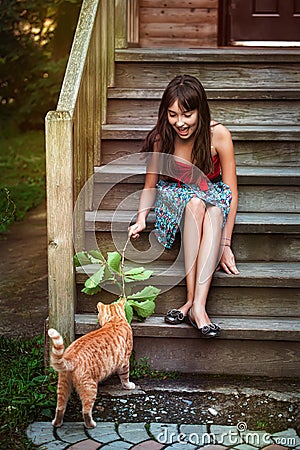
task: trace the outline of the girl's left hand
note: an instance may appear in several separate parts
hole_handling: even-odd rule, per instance
[[[235,258],[231,249],[231,247],[227,246],[225,246],[221,257],[219,265],[217,269],[218,270],[222,269],[228,274],[234,274],[238,276],[239,272],[236,266],[235,259]]]

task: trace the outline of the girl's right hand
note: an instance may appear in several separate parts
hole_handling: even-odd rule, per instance
[[[140,220],[135,223],[135,224],[130,226],[128,229],[128,236],[133,238],[134,239],[138,238],[139,237],[139,233],[143,231],[146,227],[146,225],[145,221]]]

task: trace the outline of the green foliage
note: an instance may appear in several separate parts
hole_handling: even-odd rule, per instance
[[[21,1],[1,0],[0,6],[0,131],[6,126],[10,122],[17,123],[22,129],[35,128],[41,128],[47,111],[55,107],[65,68],[74,28],[77,20],[80,0],[25,0]],[[57,32],[63,28],[64,23],[65,34],[54,40]],[[63,52],[56,53],[56,48],[64,48]],[[66,6],[71,9],[65,18]],[[76,10],[76,14],[72,15],[71,12]]]
[[[75,255],[74,260],[76,267],[91,264],[97,265],[98,270],[86,280],[84,287],[81,292],[89,295],[93,295],[99,292],[107,283],[111,283],[117,287],[120,294],[120,298],[126,298],[125,311],[128,322],[131,323],[134,316],[137,320],[143,320],[153,314],[155,307],[155,300],[161,290],[153,286],[144,287],[141,291],[132,293],[132,283],[140,281],[144,281],[150,278],[153,272],[142,267],[134,268],[129,270],[125,270],[124,259],[118,252],[107,252],[107,260],[100,251],[91,251],[89,252],[80,252]]]
[[[5,216],[7,219],[0,227],[0,232],[6,231],[9,225],[16,220],[22,220],[28,210],[40,204],[45,197],[45,168],[44,137],[42,132],[31,132],[24,134],[17,134],[13,136],[0,137],[0,168],[1,172],[0,191],[0,222]],[[11,202],[8,203],[7,192],[8,191]]]
[[[3,206],[0,206],[0,227],[7,222],[9,222],[14,216],[16,210],[16,206],[12,199],[11,198],[9,190],[6,188],[2,188],[4,189],[0,189],[0,205],[3,204]]]
[[[266,421],[257,421],[256,424],[256,429],[259,430],[264,430],[268,429],[268,422]]]
[[[135,353],[133,352],[130,358],[130,378],[135,380],[144,378],[167,379],[175,379],[179,376],[178,372],[174,372],[160,371],[151,369],[149,362],[147,357],[141,358],[138,362],[135,357]]]
[[[9,339],[2,336],[0,340],[1,353],[0,360],[0,436],[1,448],[18,449],[28,449],[33,447],[29,443],[25,437],[25,430],[29,424],[38,418],[40,420],[47,420],[52,416],[53,410],[56,404],[56,394],[57,374],[51,369],[44,369],[43,353],[44,347],[43,337],[38,337],[24,341],[20,339]]]

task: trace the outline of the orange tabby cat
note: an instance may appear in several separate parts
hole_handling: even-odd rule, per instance
[[[132,350],[133,343],[132,330],[126,319],[124,309],[125,300],[120,300],[119,302],[107,305],[99,302],[97,306],[98,310],[98,318],[101,328],[91,332],[74,341],[68,348],[64,350],[63,340],[60,334],[54,329],[49,329],[48,333],[53,342],[51,357],[51,365],[59,374],[58,382],[56,415],[52,423],[55,427],[61,427],[69,396],[71,392],[73,384],[80,397],[82,404],[82,412],[86,428],[94,428],[96,424],[92,417],[92,410],[97,394],[98,382],[117,372],[124,389],[135,389],[135,384],[129,381],[129,360]]]

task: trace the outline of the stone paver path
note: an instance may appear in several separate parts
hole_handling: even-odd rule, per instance
[[[247,430],[237,427],[229,426],[211,425],[209,429],[207,425],[196,424],[192,425],[188,424],[146,423],[125,423],[119,424],[112,422],[97,423],[97,427],[91,430],[85,429],[81,422],[64,423],[62,427],[58,429],[54,428],[50,422],[35,422],[27,428],[27,436],[39,450],[124,450],[128,449],[135,450],[159,450],[163,449],[184,450],[223,450],[227,449],[238,450],[255,450],[259,449],[272,450],[300,450],[300,439],[295,430],[291,428],[271,435],[267,432]]]

